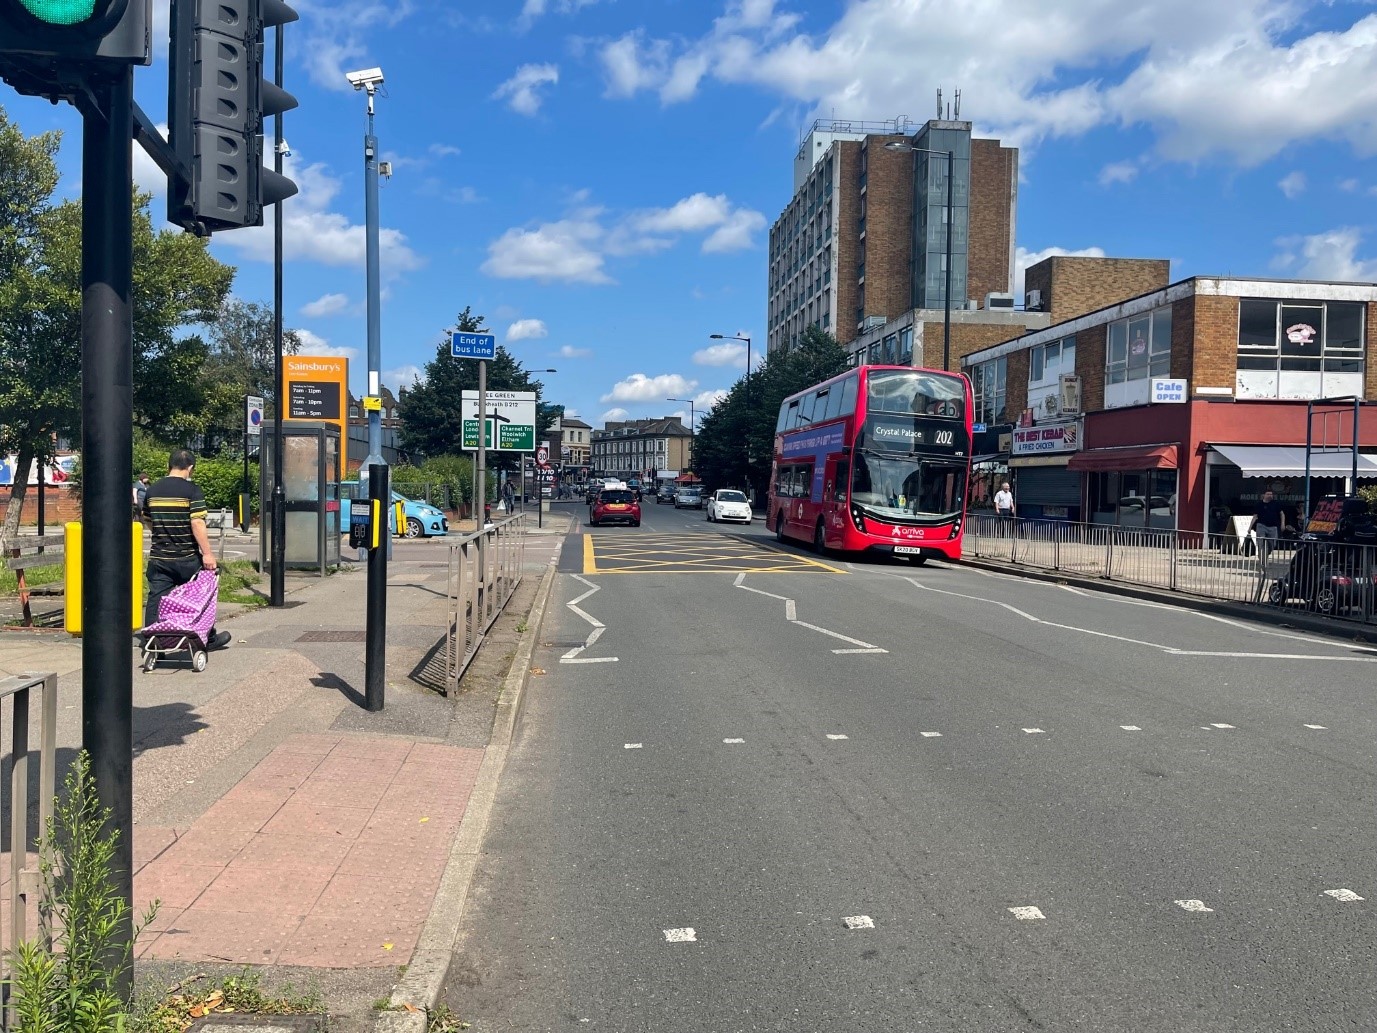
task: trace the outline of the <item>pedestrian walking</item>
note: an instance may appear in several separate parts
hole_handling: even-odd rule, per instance
[[[1004,481],[994,496],[994,504],[997,515],[1006,530],[1011,526],[1015,515],[1015,500],[1008,481]]]
[[[515,491],[510,478],[503,482],[502,494],[505,510],[510,515],[514,510]]]
[[[218,565],[206,528],[207,504],[201,489],[191,481],[195,462],[195,455],[187,449],[178,449],[169,456],[169,474],[147,487],[143,505],[144,519],[151,529],[151,546],[146,578],[148,587],[144,624],[150,625],[158,622],[160,601],[171,590],[192,580],[201,569],[215,571]],[[206,647],[217,650],[229,644],[232,635],[212,629]]]
[[[1271,489],[1264,491],[1256,516],[1255,531],[1260,562],[1265,565],[1272,550],[1279,539],[1281,532],[1288,529],[1286,514],[1280,502]]]
[[[150,478],[146,472],[140,472],[133,484],[132,489],[133,519],[139,521],[143,520],[144,505],[147,495],[150,482]]]

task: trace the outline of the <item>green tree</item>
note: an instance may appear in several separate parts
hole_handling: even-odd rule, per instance
[[[750,486],[759,498],[767,490],[777,417],[785,397],[841,373],[847,366],[847,354],[831,334],[816,327],[808,327],[795,348],[770,354],[756,369],[743,376],[702,420],[695,441],[695,472],[710,486]]]
[[[51,182],[43,167],[52,165],[53,143],[45,136],[26,142],[8,122],[0,126],[0,148],[14,151],[30,187],[3,194],[31,205],[26,211],[4,216],[10,232],[0,231],[0,248],[14,256],[14,264],[0,275],[0,411],[5,414],[0,446],[20,453],[20,469],[27,469],[28,458],[58,435],[76,439],[80,429],[81,295],[81,202],[50,203],[51,189],[38,201],[41,188]],[[208,348],[197,336],[179,336],[186,326],[213,321],[229,289],[234,270],[211,257],[205,240],[172,230],[154,232],[146,195],[134,195],[133,232],[134,288],[132,297],[134,425],[162,438],[184,439],[205,430],[207,382],[202,372]],[[4,526],[8,535],[18,527],[25,490],[22,476],[12,489]],[[7,175],[10,158],[0,153]]]
[[[413,461],[444,455],[462,455],[462,392],[478,390],[478,366],[475,360],[453,358],[447,340],[437,345],[435,357],[426,364],[424,380],[401,393],[398,407],[401,420],[400,440],[402,449],[412,455]],[[490,390],[531,391],[536,392],[538,413],[544,385],[523,368],[522,364],[503,347],[498,345],[495,359],[488,363],[487,386]],[[461,332],[483,332],[485,319],[467,307],[458,316],[455,329]],[[487,460],[488,469],[517,469],[521,454],[490,451]],[[548,428],[553,418],[553,407],[545,407],[543,425],[538,418],[537,433]]]
[[[264,397],[267,415],[271,415],[276,396],[274,385],[275,361],[274,316],[271,306],[231,297],[225,299],[216,318],[209,327],[204,370],[206,405],[205,451],[214,452],[218,443],[224,440],[240,448],[243,432],[245,394]],[[283,330],[283,354],[297,354],[302,346],[296,330]]]

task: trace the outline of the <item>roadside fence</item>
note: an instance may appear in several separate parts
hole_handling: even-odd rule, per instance
[[[38,919],[37,935],[49,946],[52,937],[39,903],[43,889],[35,841],[31,843],[31,830],[45,836],[53,810],[56,787],[56,735],[58,682],[56,673],[31,673],[0,679],[0,725],[9,724],[9,786],[0,785],[0,797],[9,816],[8,828],[3,829],[9,913],[8,929],[0,928],[0,948],[3,1008],[0,1012],[0,1028],[10,1029],[11,955],[18,944],[32,937],[28,928],[30,916]],[[34,750],[30,741],[33,694],[38,691],[38,750]],[[30,793],[30,778],[35,751],[37,756],[37,794]]]
[[[1095,524],[1001,518],[983,513],[967,516],[966,545],[973,556],[1011,564],[1150,587],[1201,597],[1274,608],[1311,611],[1338,620],[1377,623],[1377,598],[1374,593],[1374,575],[1377,571],[1377,547],[1312,540],[1273,542],[1248,538],[1252,555],[1243,554],[1234,535],[1207,535],[1195,532]]]
[[[483,641],[488,631],[507,604],[523,576],[527,526],[525,513],[495,520],[489,527],[451,542],[448,570],[448,612],[446,642],[446,695],[457,691],[458,683]]]

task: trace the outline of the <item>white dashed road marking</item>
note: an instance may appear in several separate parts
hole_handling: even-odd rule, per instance
[[[1308,729],[1317,730],[1327,730],[1325,726],[1314,724],[1307,724],[1303,725]]]
[[[636,743],[628,743],[624,744],[624,749],[639,749],[643,748],[643,744],[638,742]]]
[[[1046,918],[1037,906],[1020,906],[1018,907],[1011,907],[1007,910],[1013,914],[1016,919],[1023,920],[1041,920]]]
[[[1121,725],[1120,728],[1126,731],[1140,731],[1142,730],[1140,726],[1132,725]]]
[[[581,609],[578,605],[598,591],[602,587],[584,579],[581,575],[573,574],[575,579],[589,586],[589,591],[566,604],[572,611],[594,627],[583,645],[568,650],[561,658],[560,663],[595,663],[618,662],[618,657],[583,657],[579,655],[594,645],[606,629],[602,623]]]
[[[842,920],[847,929],[851,930],[870,929],[874,929],[874,923],[871,917],[866,915],[844,917]]]
[[[1210,727],[1217,729],[1234,729],[1235,726],[1225,723],[1211,723]]]
[[[1350,902],[1363,901],[1365,898],[1346,888],[1338,888],[1340,889],[1327,890],[1323,892],[1338,901],[1343,902]]]
[[[675,943],[682,942],[696,942],[696,933],[694,928],[689,927],[662,930],[667,942]]]
[[[1213,913],[1214,909],[1207,906],[1202,900],[1194,899],[1181,899],[1173,902],[1183,909],[1190,912],[1205,913]]]
[[[722,740],[724,744],[741,744],[745,742],[744,738],[727,738]]]
[[[830,740],[844,740],[848,739],[848,736],[844,734],[837,734],[827,733],[826,738]]]
[[[1035,728],[1024,728],[1023,731],[1028,734],[1046,734],[1043,729],[1034,727]]]
[[[751,587],[744,584],[746,574],[742,571],[735,580],[734,586],[751,592],[784,602],[786,620],[799,626],[847,643],[856,648],[842,648],[831,650],[835,654],[888,653],[887,649],[799,620],[797,616],[797,605],[793,599]]]
[[[924,731],[919,733],[923,737],[941,737],[942,733],[934,731]]]

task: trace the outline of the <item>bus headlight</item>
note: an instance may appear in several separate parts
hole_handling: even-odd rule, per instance
[[[957,538],[961,531],[962,522],[959,517],[954,523],[949,534],[949,540]]]
[[[851,515],[857,530],[861,532],[866,532],[865,519],[859,507],[853,504],[851,507]]]

